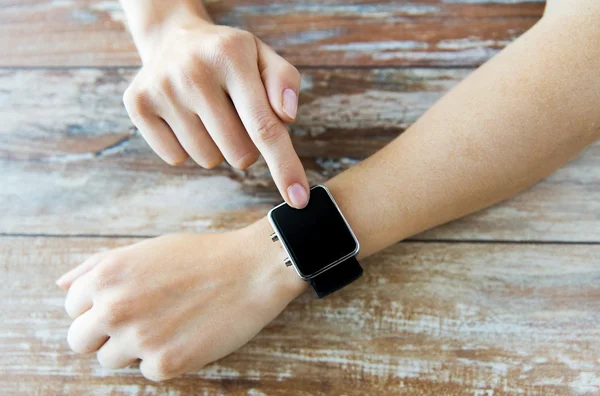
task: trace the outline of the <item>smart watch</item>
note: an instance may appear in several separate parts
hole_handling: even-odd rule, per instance
[[[316,185],[310,189],[310,197],[308,205],[302,209],[295,209],[284,203],[272,208],[267,215],[274,231],[270,238],[275,242],[279,240],[289,256],[283,262],[288,266],[293,266],[300,277],[304,280],[309,282],[319,298],[323,297],[344,287],[360,277],[363,272],[362,268],[356,258],[360,248],[358,240],[340,210],[329,190],[324,185]]]

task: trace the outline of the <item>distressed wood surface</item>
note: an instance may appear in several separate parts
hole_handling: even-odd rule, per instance
[[[309,2],[254,0],[205,1],[211,14],[217,22],[240,27],[253,32],[296,65],[358,65],[362,66],[385,65],[405,66],[410,65],[477,65],[485,61],[534,24],[543,13],[544,0],[440,0],[388,1],[356,0],[352,1],[324,0]],[[0,65],[7,66],[93,66],[112,66],[137,65],[139,61],[132,41],[124,26],[124,17],[117,0],[0,0]]]
[[[218,363],[166,383],[154,384],[141,377],[136,366],[112,372],[102,369],[92,356],[76,356],[67,347],[66,334],[70,321],[63,310],[64,294],[52,283],[56,277],[91,254],[138,241],[142,237],[172,232],[217,231],[236,228],[262,217],[279,198],[262,162],[241,173],[224,165],[211,172],[188,163],[174,169],[159,161],[132,127],[120,99],[139,62],[116,0],[0,0],[0,395],[145,395],[149,394],[314,395],[600,395],[600,266],[600,141],[567,166],[520,195],[484,211],[427,232],[365,260],[365,276],[349,288],[321,301],[307,293],[299,298],[249,344]],[[298,121],[289,129],[312,183],[324,181],[375,152],[413,123],[433,103],[472,70],[536,22],[543,12],[543,1],[498,0],[320,1],[208,0],[206,5],[218,22],[249,29],[302,69],[303,79]]]
[[[5,208],[0,220],[0,233],[48,234],[153,235],[181,231],[215,231],[237,228],[260,218],[279,198],[263,162],[242,173],[225,165],[208,172],[190,162],[176,169],[163,163],[134,131],[122,105],[121,96],[134,70],[6,70],[0,72],[0,163],[4,170],[0,175],[0,207]],[[463,69],[304,70],[298,120],[291,129],[294,141],[306,167],[312,183],[322,182],[371,154],[402,132],[444,93],[470,72]],[[526,192],[497,206],[418,236],[422,239],[536,240],[600,242],[600,144],[595,144],[573,162]]]
[[[546,395],[596,394],[600,383],[600,290],[599,245],[550,245],[443,243],[402,243],[365,260],[365,276],[351,287],[323,300],[315,300],[309,291],[295,301],[269,326],[241,350],[200,371],[159,385],[143,380],[135,366],[113,372],[100,368],[93,355],[79,357],[68,350],[65,337],[70,321],[63,309],[64,293],[52,283],[56,276],[95,252],[134,242],[130,239],[98,238],[0,238],[3,276],[0,291],[0,393],[45,394],[226,394],[285,394],[326,395],[348,394],[495,395],[509,394]]]

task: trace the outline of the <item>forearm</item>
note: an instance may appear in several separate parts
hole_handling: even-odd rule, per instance
[[[476,71],[437,103],[401,136],[375,155],[327,183],[361,243],[361,257],[366,256],[409,236],[481,209],[509,197],[535,183],[571,159],[600,136],[600,89],[597,73],[600,68],[599,28],[589,23],[585,29],[577,18],[554,18],[551,14],[496,57]]]
[[[171,1],[153,0],[120,0],[127,19],[129,29],[134,39],[137,48],[143,60],[152,50],[153,43],[158,42],[157,37],[176,20],[180,22],[183,20],[212,22],[211,19],[204,6],[202,0],[175,0]]]
[[[582,22],[577,16],[549,15],[500,54],[478,69],[440,100],[410,128],[378,153],[326,183],[361,243],[359,258],[368,256],[398,241],[438,225],[479,210],[511,196],[537,182],[567,162],[600,136],[600,88],[597,73],[600,68],[600,49],[597,45],[600,34],[600,25]],[[269,225],[264,220],[262,227],[268,232]]]

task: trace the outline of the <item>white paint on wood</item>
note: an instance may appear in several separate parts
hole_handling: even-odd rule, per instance
[[[377,41],[375,42],[355,42],[340,44],[324,44],[319,46],[319,50],[330,51],[358,52],[365,53],[377,53],[381,51],[398,50],[404,50],[427,49],[428,47],[427,43],[412,41]]]
[[[511,40],[482,40],[476,37],[470,37],[468,38],[457,39],[449,40],[443,40],[437,43],[436,46],[438,49],[447,50],[453,50],[453,51],[470,49],[475,48],[484,48],[495,47],[502,48],[510,44]]]
[[[377,61],[404,60],[414,62],[423,62],[428,61],[447,62],[453,65],[462,65],[482,63],[499,52],[498,49],[479,47],[456,51],[432,51],[428,52],[422,51],[412,52],[404,51],[384,52],[372,53],[372,60]]]
[[[186,394],[189,389],[214,393],[225,383],[271,394],[270,389],[303,389],[310,394],[317,393],[321,383],[327,383],[331,394],[343,393],[352,382],[360,395],[384,385],[387,391],[396,394],[435,394],[439,388],[449,395],[472,394],[578,394],[596,392],[600,385],[600,352],[597,341],[600,334],[600,303],[596,279],[600,274],[594,258],[600,256],[599,245],[569,245],[401,243],[364,261],[365,276],[349,288],[327,299],[314,299],[307,293],[295,301],[269,326],[244,348],[217,363],[168,384],[171,391]],[[65,295],[52,284],[55,277],[97,251],[138,241],[134,239],[70,238],[0,238],[0,255],[9,258],[5,268],[13,282],[0,289],[0,316],[0,388],[15,389],[13,379],[36,378],[22,389],[34,389],[42,383],[53,393],[72,390],[79,382],[132,395],[138,392],[165,394],[164,385],[146,382],[139,374],[137,365],[118,371],[102,370],[94,356],[78,356],[68,351],[65,338],[70,319],[54,301]],[[384,285],[377,283],[382,276],[389,280]]]
[[[90,7],[90,11],[105,13],[109,16],[112,21],[125,24],[126,20],[123,10],[118,1],[112,0],[114,1],[106,1],[94,2]]]
[[[456,4],[515,4],[536,3],[545,3],[547,0],[442,0],[443,3]]]
[[[274,3],[266,5],[242,6],[237,7],[237,12],[259,15],[267,17],[270,15],[281,15],[305,13],[308,14],[331,15],[340,16],[358,16],[365,19],[370,18],[386,18],[395,15],[422,16],[420,15],[434,15],[440,11],[440,7],[429,4],[423,4],[415,2],[409,3],[396,3],[394,2],[374,4],[344,4],[344,2],[332,2],[324,4],[302,4],[286,2]]]

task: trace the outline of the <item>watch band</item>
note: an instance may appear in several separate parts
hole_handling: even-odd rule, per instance
[[[337,265],[311,279],[310,278],[310,283],[316,294],[320,299],[338,290],[351,283],[362,275],[363,270],[356,257],[351,257]]]

